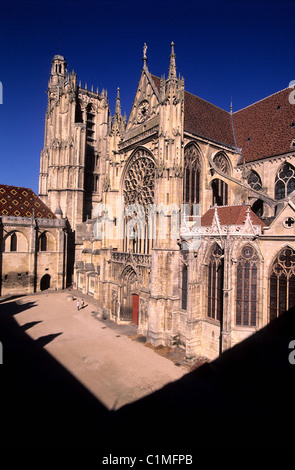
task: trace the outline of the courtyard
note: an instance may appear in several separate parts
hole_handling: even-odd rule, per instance
[[[179,362],[175,362],[165,357],[143,343],[144,338],[138,337],[136,325],[117,325],[110,321],[96,318],[96,301],[89,296],[83,296],[84,305],[77,310],[77,298],[82,299],[80,292],[66,290],[57,292],[53,291],[45,291],[41,293],[20,297],[2,302],[1,309],[6,309],[13,315],[18,325],[24,330],[29,337],[40,345],[110,410],[115,410],[148,394],[182,377],[189,369]],[[15,302],[22,311],[16,314],[15,307]],[[3,362],[5,366],[5,344],[3,344]]]

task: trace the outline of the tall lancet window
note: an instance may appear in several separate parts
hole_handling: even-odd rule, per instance
[[[15,232],[13,233],[12,234],[10,238],[10,251],[17,251],[17,236]]]
[[[124,226],[123,251],[133,251],[134,253],[147,254],[150,252],[152,245],[152,238],[149,232],[151,225],[149,222],[149,205],[154,204],[155,168],[155,164],[152,156],[146,149],[138,149],[134,154],[129,163],[124,178],[123,191],[125,211]]]
[[[193,204],[200,204],[200,176],[201,172],[200,157],[200,153],[197,147],[193,144],[192,144],[185,148],[184,155],[184,171],[183,194],[183,200],[185,205],[186,203],[189,207],[189,215],[193,215]]]
[[[252,246],[246,245],[243,248],[238,258],[237,263],[236,301],[236,325],[247,326],[256,326],[257,318],[257,301],[258,279],[258,258],[256,253]]]
[[[220,321],[222,313],[223,303],[223,267],[224,265],[222,255],[222,249],[215,243],[212,248],[208,266],[208,304],[207,315],[211,318]]]
[[[286,247],[279,252],[273,264],[270,276],[269,289],[270,294],[269,309],[269,318],[271,321],[287,310],[295,305],[295,250],[290,247]]]
[[[226,182],[216,177],[211,183],[212,191],[212,201],[213,205],[222,206],[228,204],[228,186]],[[220,153],[214,157],[213,161],[216,166],[222,173],[226,174],[230,174],[230,166],[227,158],[224,154]]]

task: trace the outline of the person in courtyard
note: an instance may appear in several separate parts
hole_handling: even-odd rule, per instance
[[[80,301],[81,300],[77,299],[77,308],[78,312],[80,308]]]

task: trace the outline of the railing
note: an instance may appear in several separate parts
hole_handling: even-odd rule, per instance
[[[151,262],[151,255],[145,254],[132,253],[124,252],[120,252],[114,251],[116,252],[112,252],[111,258],[113,262],[126,264],[128,261],[132,262],[132,260],[135,264],[143,266],[150,266]]]

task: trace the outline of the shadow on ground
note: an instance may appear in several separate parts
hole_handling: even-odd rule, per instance
[[[244,449],[251,450],[265,448],[292,449],[295,418],[293,402],[295,379],[295,366],[289,363],[289,342],[295,338],[295,310],[287,312],[254,335],[223,354],[220,358],[189,373],[181,379],[144,398],[113,412],[108,411],[97,399],[42,347],[62,331],[36,341],[27,336],[26,328],[18,326],[14,316],[25,309],[34,308],[34,301],[20,304],[14,299],[0,305],[0,337],[3,347],[3,364],[0,368],[2,449],[93,449],[99,454],[135,455],[141,452],[145,454],[160,452],[196,454],[203,449]]]

